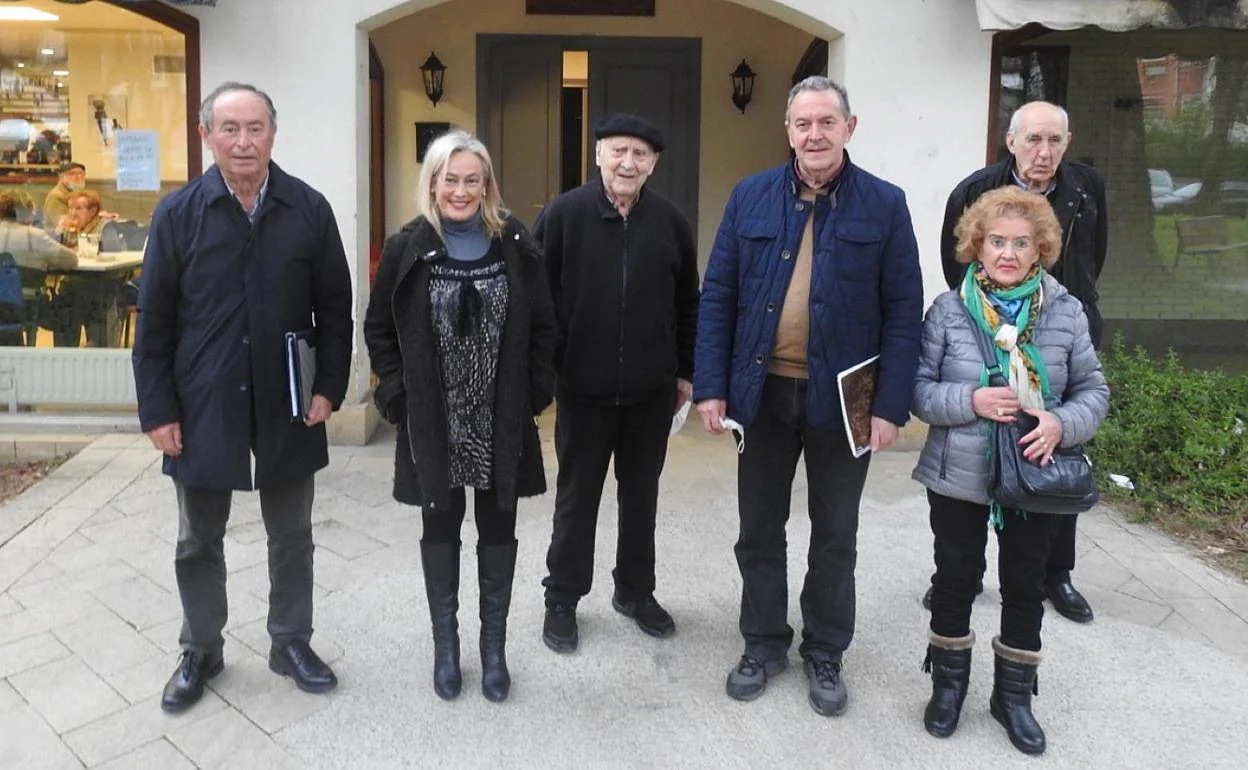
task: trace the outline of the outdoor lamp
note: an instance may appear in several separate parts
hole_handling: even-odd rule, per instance
[[[444,74],[447,69],[432,51],[431,54],[420,68],[424,84],[425,93],[435,107],[443,94]]]
[[[731,74],[733,89],[732,102],[744,114],[746,107],[751,101],[756,73],[751,69],[744,59]]]

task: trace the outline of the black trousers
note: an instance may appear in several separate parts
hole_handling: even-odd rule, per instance
[[[474,516],[480,545],[509,545],[515,541],[516,513],[514,509],[509,511],[499,510],[496,491],[492,489],[482,490],[474,488]],[[423,533],[422,542],[428,544],[440,543],[460,545],[462,524],[466,513],[466,494],[463,486],[451,489],[451,503],[449,509],[439,508],[434,511],[422,506]]]
[[[931,630],[941,636],[958,638],[968,635],[976,585],[981,576],[988,531],[989,506],[947,497],[929,490],[930,520],[933,533],[936,573],[933,578]],[[998,568],[1002,601],[999,638],[1006,646],[1021,650],[1038,651],[1042,648],[1040,635],[1044,610],[1046,561],[1061,520],[1073,517],[1006,510],[1004,528],[996,530],[999,548]]]
[[[757,417],[745,430],[745,448],[739,458],[738,486],[740,529],[735,552],[743,583],[739,627],[745,641],[746,654],[771,661],[785,656],[795,634],[787,622],[788,594],[785,528],[789,517],[793,481],[799,456],[805,454],[811,527],[806,574],[800,602],[803,622],[801,655],[839,661],[852,640],[855,624],[855,590],[856,540],[860,499],[869,466],[869,455],[853,458],[843,428],[828,430],[812,427],[806,420],[807,381],[768,375]]]
[[[1071,578],[1070,573],[1074,569],[1076,556],[1076,537],[1078,514],[1060,516],[1056,527],[1053,541],[1046,563],[1046,585],[1057,585],[1064,582],[1069,582]],[[980,572],[981,576],[986,570],[986,560],[981,560]],[[933,573],[932,579],[933,585],[936,579]]]
[[[655,533],[660,475],[664,465],[675,400],[675,382],[671,390],[638,403],[619,406],[586,405],[561,400],[557,402],[555,436],[558,470],[552,540],[547,556],[548,575],[543,581],[546,605],[575,604],[591,590],[598,513],[608,465],[614,455],[618,508],[618,540],[613,575],[616,593],[622,601],[634,601],[653,594],[655,587]]]
[[[229,516],[232,494],[230,490],[188,488],[174,479],[180,518],[175,560],[175,572],[184,614],[180,643],[184,650],[212,653],[222,650],[222,631],[227,620],[226,569],[223,540]],[[295,640],[308,641],[312,636],[313,596],[313,549],[311,512],[314,496],[314,478],[310,476],[298,481],[272,485],[259,490],[262,514],[268,538],[268,559],[270,583],[268,630],[274,645],[281,646]]]

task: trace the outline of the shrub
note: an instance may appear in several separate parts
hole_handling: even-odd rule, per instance
[[[1230,376],[1218,370],[1208,371],[1183,368],[1173,350],[1163,359],[1153,359],[1142,347],[1129,351],[1119,335],[1108,354],[1102,358],[1111,393],[1109,414],[1089,448],[1103,491],[1111,498],[1129,498],[1139,502],[1153,518],[1181,517],[1190,527],[1239,541],[1245,537],[1244,523],[1248,515],[1248,375]],[[1107,480],[1109,472],[1128,476],[1136,485],[1132,493]]]

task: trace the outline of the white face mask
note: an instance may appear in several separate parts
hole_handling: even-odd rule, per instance
[[[86,186],[85,182],[70,182],[65,184],[67,188],[72,191],[79,191],[84,190]]]

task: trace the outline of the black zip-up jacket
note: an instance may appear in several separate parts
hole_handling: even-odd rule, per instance
[[[1103,323],[1097,304],[1099,297],[1096,284],[1106,259],[1108,234],[1107,210],[1104,180],[1092,166],[1065,160],[1057,168],[1055,189],[1047,196],[1061,225],[1063,246],[1059,260],[1049,272],[1074,296],[1082,302],[1089,321],[1089,330],[1094,345],[1100,347]],[[956,186],[948,199],[941,236],[942,265],[947,284],[952,288],[960,282],[966,266],[956,261],[954,228],[967,207],[985,193],[993,189],[1016,184],[1012,173],[1014,161],[1012,157],[973,173]]]
[[[642,401],[666,390],[674,393],[676,378],[691,380],[699,296],[697,257],[691,227],[673,204],[653,191],[643,191],[627,218],[622,217],[608,198],[599,178],[561,195],[545,206],[533,229],[542,247],[561,334],[554,362],[559,375],[557,393],[563,400],[597,404],[627,404]]]

